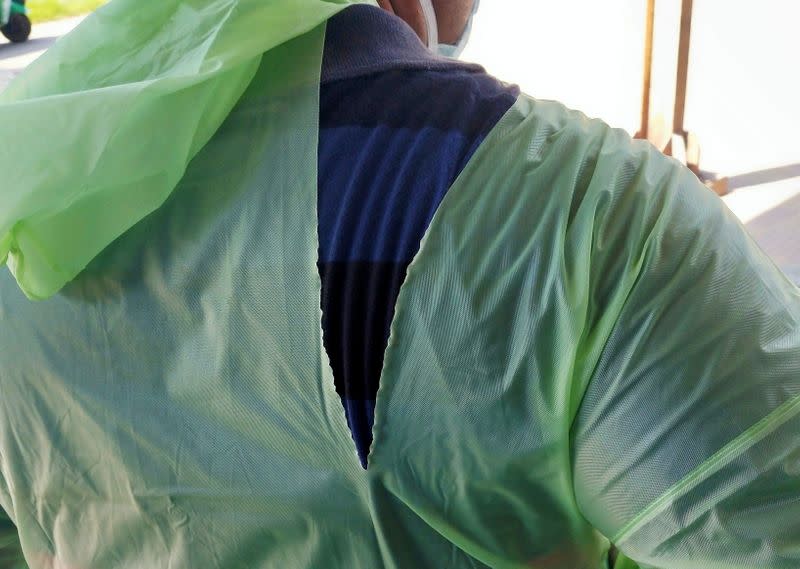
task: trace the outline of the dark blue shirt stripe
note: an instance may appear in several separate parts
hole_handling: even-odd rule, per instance
[[[323,335],[336,383],[363,467],[371,444],[376,394],[396,300],[410,264],[431,221],[444,196],[486,136],[517,99],[518,90],[487,75],[481,68],[432,57],[404,22],[376,8],[362,5],[348,8],[329,21],[326,37],[321,94],[319,154],[319,267],[322,284]]]

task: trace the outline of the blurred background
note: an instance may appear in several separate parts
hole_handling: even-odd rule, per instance
[[[694,0],[688,72],[685,127],[696,134],[701,146],[701,166],[705,170],[733,175],[800,162],[800,32],[800,3],[796,0],[760,0],[756,2],[733,2],[729,0]],[[647,0],[562,0],[558,2],[535,0],[483,0],[464,58],[482,63],[496,76],[519,84],[523,90],[537,98],[553,99],[635,134],[640,122]],[[653,105],[671,107],[681,10],[681,0],[655,0]]]
[[[33,22],[43,22],[83,14],[95,9],[106,2],[108,0],[27,0],[27,5]]]
[[[732,2],[728,0],[550,0],[483,0],[463,59],[480,63],[498,78],[519,84],[524,91],[537,98],[556,100],[635,135],[647,116],[649,139],[677,130],[689,134],[687,148],[672,154],[693,164],[698,174],[717,191],[760,244],[795,282],[800,283],[800,97],[800,32],[800,0],[761,0],[757,2]],[[103,4],[103,0],[28,0],[27,7],[34,27],[28,43],[8,45],[0,38],[0,89],[60,36],[80,23],[80,15]],[[677,98],[681,103],[682,125],[675,125],[673,119]],[[650,61],[649,89],[645,89],[646,61]],[[685,64],[679,65],[681,48],[685,48]],[[643,115],[643,100],[647,100],[649,108]],[[675,97],[683,75],[681,95]]]

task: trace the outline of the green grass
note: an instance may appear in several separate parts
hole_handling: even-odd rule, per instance
[[[106,3],[107,0],[28,0],[26,4],[28,8],[31,20],[35,23],[59,19],[82,14],[87,13]]]

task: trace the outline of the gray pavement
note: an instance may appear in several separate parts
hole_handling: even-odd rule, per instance
[[[800,218],[800,176],[783,180],[737,189],[723,199],[728,206],[744,223],[752,237],[793,282],[800,285]]]
[[[70,31],[82,21],[83,17],[77,17],[34,25],[30,41],[20,44],[12,44],[7,42],[0,35],[0,90],[4,89],[7,84],[23,69],[43,53],[60,37]]]

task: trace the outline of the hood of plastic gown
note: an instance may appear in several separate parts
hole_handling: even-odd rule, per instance
[[[351,3],[376,3],[370,0],[161,0],[157,2],[117,0],[95,12],[29,67],[0,96],[0,185],[0,263],[7,264],[26,296],[35,299],[49,298],[77,275],[108,244],[162,204],[179,182],[189,162],[210,139],[249,85],[264,53],[316,27]]]

